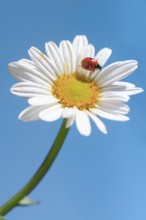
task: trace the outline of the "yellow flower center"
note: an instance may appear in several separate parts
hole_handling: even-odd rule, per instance
[[[70,74],[65,74],[61,76],[55,81],[52,89],[54,96],[58,98],[60,100],[60,104],[61,104],[66,107],[73,107],[75,106],[80,109],[86,109],[93,108],[97,102],[99,97],[99,89],[96,83],[89,78],[88,78],[85,76],[78,73],[74,73]]]

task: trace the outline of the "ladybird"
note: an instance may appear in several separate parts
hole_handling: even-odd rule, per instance
[[[96,59],[89,57],[84,58],[81,62],[81,67],[86,70],[93,71],[93,72],[97,69],[101,70],[103,68],[101,66]]]

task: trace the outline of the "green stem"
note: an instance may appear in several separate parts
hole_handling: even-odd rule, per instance
[[[19,201],[29,194],[39,183],[45,175],[51,166],[60,150],[66,137],[68,133],[69,129],[65,128],[66,119],[62,123],[61,127],[55,140],[51,148],[43,162],[37,171],[27,184],[11,198],[3,205],[0,208],[0,216],[2,216],[6,214],[10,211],[16,206],[18,205]]]

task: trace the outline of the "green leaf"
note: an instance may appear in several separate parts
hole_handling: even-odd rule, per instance
[[[19,201],[18,205],[21,206],[26,206],[35,205],[39,204],[39,201],[34,201],[29,197],[27,196],[23,198],[23,199]],[[0,218],[0,220],[1,220],[1,219]]]
[[[2,216],[0,216],[0,220],[7,220]]]

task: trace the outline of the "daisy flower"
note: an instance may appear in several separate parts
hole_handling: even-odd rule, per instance
[[[13,62],[9,64],[9,71],[19,82],[10,88],[12,93],[19,96],[28,98],[29,107],[22,111],[18,118],[26,122],[41,119],[48,122],[54,121],[62,117],[62,118],[66,119],[66,128],[72,127],[74,121],[80,134],[88,136],[91,132],[91,128],[90,119],[93,120],[100,131],[106,134],[107,133],[107,129],[101,118],[119,121],[126,121],[130,119],[125,115],[129,112],[129,107],[125,104],[129,99],[130,96],[144,91],[131,83],[120,81],[129,76],[137,69],[138,65],[137,60],[128,60],[115,62],[105,67],[103,66],[109,58],[112,51],[108,48],[104,48],[95,55],[95,50],[93,45],[88,43],[86,36],[76,36],[72,42],[68,41],[61,41],[58,47],[54,42],[51,41],[45,44],[45,48],[46,54],[34,47],[31,47],[28,51],[31,60],[26,59],[22,59],[17,62]],[[103,70],[99,70],[98,68],[91,72],[82,68],[81,61],[88,56],[98,61]]]

